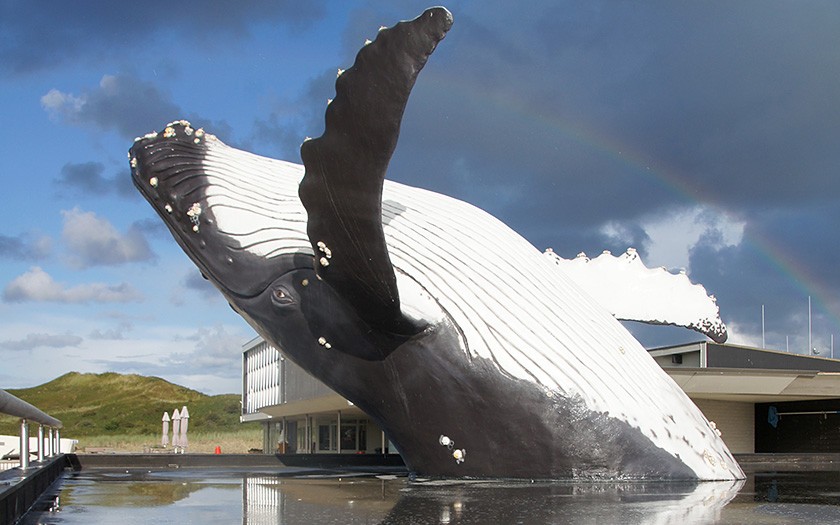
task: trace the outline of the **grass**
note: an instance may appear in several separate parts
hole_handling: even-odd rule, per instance
[[[140,452],[146,447],[159,443],[162,417],[164,411],[171,415],[174,410],[186,405],[190,413],[189,426],[190,452],[214,451],[216,444],[232,452],[246,452],[251,448],[260,448],[262,443],[259,424],[240,424],[240,395],[228,394],[211,396],[170,383],[160,378],[112,373],[86,374],[71,372],[42,385],[23,389],[8,389],[8,392],[62,421],[61,437],[79,439],[81,447],[98,447]],[[19,418],[0,415],[0,434],[18,435],[19,430]]]
[[[218,445],[221,449],[221,453],[238,454],[248,453],[250,449],[262,449],[262,430],[259,424],[244,424],[241,429],[233,431],[218,431],[188,432],[188,453],[203,453],[212,454]],[[154,449],[160,451],[161,434],[112,434],[80,437],[77,447],[78,452],[85,452],[95,448],[101,451],[120,453],[143,453]]]

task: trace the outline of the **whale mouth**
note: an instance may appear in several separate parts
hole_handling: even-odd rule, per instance
[[[278,276],[293,269],[313,269],[313,254],[305,231],[306,214],[297,196],[297,188],[302,172],[301,166],[265,158],[231,148],[209,134],[192,128],[187,120],[168,123],[163,132],[150,134],[136,140],[129,153],[133,183],[165,223],[177,242],[206,278],[230,298],[251,298],[263,293]]]

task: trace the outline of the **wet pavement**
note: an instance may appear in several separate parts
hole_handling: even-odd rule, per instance
[[[93,469],[66,473],[39,502],[38,509],[24,517],[22,524],[234,524],[461,524],[709,524],[789,524],[840,523],[840,475],[839,471],[773,471],[749,473],[747,480],[736,482],[596,482],[410,481],[405,477],[354,472],[250,471],[194,469],[156,470]]]

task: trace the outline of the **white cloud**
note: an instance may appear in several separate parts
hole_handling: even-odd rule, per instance
[[[76,121],[85,104],[85,97],[78,97],[68,93],[64,93],[56,89],[51,89],[49,92],[41,97],[41,106],[54,118],[63,117],[72,122]]]
[[[160,326],[144,331],[142,337],[132,337],[120,341],[119,352],[115,354],[113,342],[88,338],[81,349],[82,356],[76,359],[72,366],[93,371],[111,371],[161,377],[169,381],[209,394],[239,392],[241,388],[241,360],[242,344],[254,336],[252,332],[228,325],[218,325],[214,327],[201,327],[197,331],[185,332],[179,327]]]
[[[26,335],[23,339],[0,341],[0,348],[15,350],[31,350],[35,348],[46,347],[54,348],[77,347],[83,342],[83,338],[68,333],[61,335],[41,333],[31,333]]]
[[[88,336],[89,338],[99,340],[124,340],[126,333],[132,331],[133,327],[132,323],[126,322],[122,322],[116,327],[109,329],[101,329],[97,328],[91,331]]]
[[[241,358],[241,348],[246,339],[244,335],[238,332],[230,333],[221,325],[211,328],[200,328],[194,337],[196,341],[193,351],[188,353],[172,353],[172,363],[179,365],[189,364],[193,371],[198,372],[202,369],[206,373],[212,370],[235,371],[238,375]]]
[[[130,228],[125,234],[121,234],[107,219],[101,218],[92,212],[86,212],[75,208],[68,211],[61,211],[64,218],[63,239],[71,253],[70,261],[73,266],[80,268],[102,265],[116,265],[131,262],[154,260],[154,255],[141,231],[136,227]]]
[[[663,266],[670,269],[682,268],[689,271],[689,252],[705,234],[716,232],[721,244],[718,248],[739,245],[743,237],[745,222],[716,209],[706,206],[698,205],[693,207],[650,216],[642,219],[640,225],[650,239],[646,247],[646,264],[650,267]],[[601,233],[613,239],[624,242],[631,242],[629,237],[631,230],[624,225],[610,222],[600,228]]]
[[[92,283],[69,287],[55,281],[49,274],[39,267],[32,267],[29,271],[13,279],[6,287],[3,292],[3,300],[9,302],[26,302],[30,301],[43,302],[74,303],[101,302],[126,302],[140,300],[141,294],[128,284],[109,285],[102,283]]]
[[[68,93],[53,89],[41,97],[41,105],[51,118],[68,124],[84,126],[99,130],[115,131],[125,138],[129,139],[146,132],[156,129],[163,124],[179,117],[186,119],[201,127],[214,130],[214,135],[224,139],[230,135],[230,126],[224,122],[214,122],[192,113],[184,113],[179,106],[172,101],[172,96],[160,82],[150,81],[130,75],[121,74],[117,75],[104,75],[97,86],[77,94]]]
[[[752,333],[747,329],[743,327],[738,323],[733,321],[727,323],[728,336],[727,343],[729,344],[756,347],[762,347],[761,333],[757,334]]]

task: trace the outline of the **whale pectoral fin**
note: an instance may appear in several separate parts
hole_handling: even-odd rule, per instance
[[[411,90],[418,74],[437,45],[452,25],[452,17],[445,8],[431,8],[417,18],[380,31],[376,39],[360,50],[352,67],[339,74],[336,84],[336,97],[327,107],[325,132],[321,137],[305,141],[301,147],[301,156],[307,172],[299,187],[300,198],[308,213],[307,234],[314,250],[318,276],[332,286],[357,312],[363,320],[380,330],[402,333],[412,330],[401,313],[395,274],[389,256],[381,221],[382,209],[381,201],[384,177],[398,139],[401,120]]]

